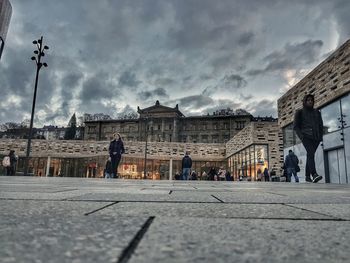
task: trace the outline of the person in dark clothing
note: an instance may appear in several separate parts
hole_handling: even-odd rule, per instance
[[[291,182],[291,176],[293,175],[295,179],[295,182],[299,183],[299,179],[297,175],[297,169],[299,161],[297,156],[296,156],[292,150],[289,150],[289,154],[285,157],[285,161],[286,177],[286,182]]]
[[[10,166],[7,167],[7,175],[13,176],[14,174],[15,176],[16,171],[17,157],[14,150],[10,150],[9,155],[8,155],[10,159]]]
[[[314,95],[309,94],[304,97],[303,102],[303,108],[297,111],[296,111],[294,119],[294,129],[297,135],[300,139],[307,153],[306,167],[305,172],[305,180],[308,182],[312,182],[316,183],[322,179],[322,176],[317,174],[315,166],[315,153],[320,143],[323,139],[323,122],[322,117],[320,111],[314,108]]]
[[[118,174],[118,166],[120,162],[122,154],[125,153],[124,145],[121,137],[119,133],[115,133],[114,135],[113,133],[113,139],[110,143],[109,148],[109,154],[111,158],[112,170],[112,178],[117,178]]]
[[[105,178],[112,178],[112,170],[113,172],[112,168],[111,157],[109,157],[106,162],[105,171]]]
[[[270,181],[270,176],[268,168],[265,168],[263,173],[264,175],[265,182],[266,181]]]
[[[211,167],[211,168],[208,173],[208,180],[213,181],[214,181],[215,177],[217,174],[215,167]]]
[[[186,151],[185,155],[182,160],[182,179],[184,180],[188,180],[189,178],[192,165],[192,160],[190,156],[188,151]]]

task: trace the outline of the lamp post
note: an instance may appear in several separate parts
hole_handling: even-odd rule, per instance
[[[26,156],[25,165],[24,175],[28,175],[29,156],[30,154],[31,142],[33,126],[34,113],[35,109],[36,98],[38,81],[40,69],[43,67],[41,66],[48,67],[47,63],[42,63],[41,60],[42,57],[45,56],[44,50],[48,50],[49,46],[43,45],[43,36],[41,36],[41,38],[32,42],[37,48],[38,49],[34,51],[35,56],[31,57],[31,60],[35,61],[36,65],[36,74],[34,91],[32,107],[30,123],[29,134],[28,139]]]

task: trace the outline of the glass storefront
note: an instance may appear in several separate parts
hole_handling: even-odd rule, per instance
[[[244,180],[253,181],[257,181],[257,174],[258,170],[264,171],[264,169],[269,167],[268,158],[269,160],[268,153],[268,146],[264,144],[265,145],[259,145],[255,144],[248,147],[236,153],[229,157],[228,162],[229,169],[235,180],[239,180],[240,176]]]
[[[40,176],[59,177],[76,177],[99,178],[103,178],[105,166],[107,159],[105,156],[96,156],[98,157],[80,158],[50,158],[49,170],[47,171],[48,158],[37,157],[29,159],[29,175]],[[144,158],[139,158],[124,157],[123,156],[118,168],[118,174],[120,178],[131,179],[144,179]],[[146,164],[146,179],[155,180],[169,180],[170,172],[170,160],[165,160],[147,159]],[[212,166],[218,169],[222,166],[226,167],[226,161],[193,161],[192,169],[200,176],[205,170],[206,174]],[[172,160],[172,178],[175,179],[175,173],[181,174],[181,170],[182,160]],[[16,172],[17,175],[23,175],[25,161],[24,163],[25,158],[20,157],[17,163]],[[1,172],[4,174],[5,170]]]

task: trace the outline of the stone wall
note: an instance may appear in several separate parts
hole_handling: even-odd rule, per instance
[[[315,98],[315,107],[320,108],[333,100],[349,92],[350,92],[350,40],[348,40],[325,60],[321,63],[305,77],[278,100],[278,117],[280,126],[283,127],[293,122],[294,116],[296,110],[302,108],[302,100],[305,94],[314,94]]]
[[[184,155],[185,151],[190,151],[193,160],[202,161],[221,161],[225,160],[226,151],[224,144],[203,144],[199,143],[193,144],[189,143],[149,142],[147,148],[147,158],[150,159],[169,160],[171,158],[175,160],[180,160]],[[46,156],[65,158],[74,158],[94,156],[108,156],[108,151],[109,141],[71,141],[59,140],[55,141],[39,140],[32,140],[32,151],[31,156],[36,157],[48,157]],[[0,139],[0,155],[8,154],[11,149],[15,150],[17,155],[22,156],[26,155],[27,140]],[[144,158],[145,152],[145,142],[132,142],[124,141],[126,150],[125,157]]]

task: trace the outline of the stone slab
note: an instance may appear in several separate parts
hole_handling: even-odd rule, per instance
[[[346,220],[350,220],[350,204],[334,204],[330,205],[320,204],[293,204],[293,206],[311,211],[328,215]]]
[[[169,223],[168,218],[157,218],[149,228],[129,262],[131,263],[148,262],[265,262],[312,262],[317,263],[328,262],[349,262],[350,255],[349,240],[350,222],[322,221],[248,219],[189,218],[177,219],[176,223]]]
[[[117,262],[122,252],[142,226],[148,218],[114,217],[92,214],[88,216],[80,215],[82,216],[53,216],[38,214],[25,217],[19,216],[4,217],[0,216],[1,233],[0,244],[0,254],[1,262],[53,262],[58,263],[67,262]]]
[[[322,219],[336,219],[331,215],[325,215],[320,212],[315,212],[278,204],[236,204],[214,203],[136,203],[122,202],[106,208],[98,212],[99,213],[114,216],[122,215],[125,216],[144,216],[165,217],[169,217],[171,222],[176,222],[178,218],[188,218],[192,217],[201,218],[247,218],[255,219],[259,218],[272,219],[313,219],[317,220]]]
[[[134,194],[126,193],[92,193],[73,197],[68,200],[70,200],[101,201],[121,201],[126,202],[124,201],[133,202],[207,202],[216,203],[221,202],[210,195],[212,193],[204,193],[190,192],[174,191],[169,194],[171,190],[165,192],[161,192],[158,194],[148,194],[147,192],[143,193]]]

